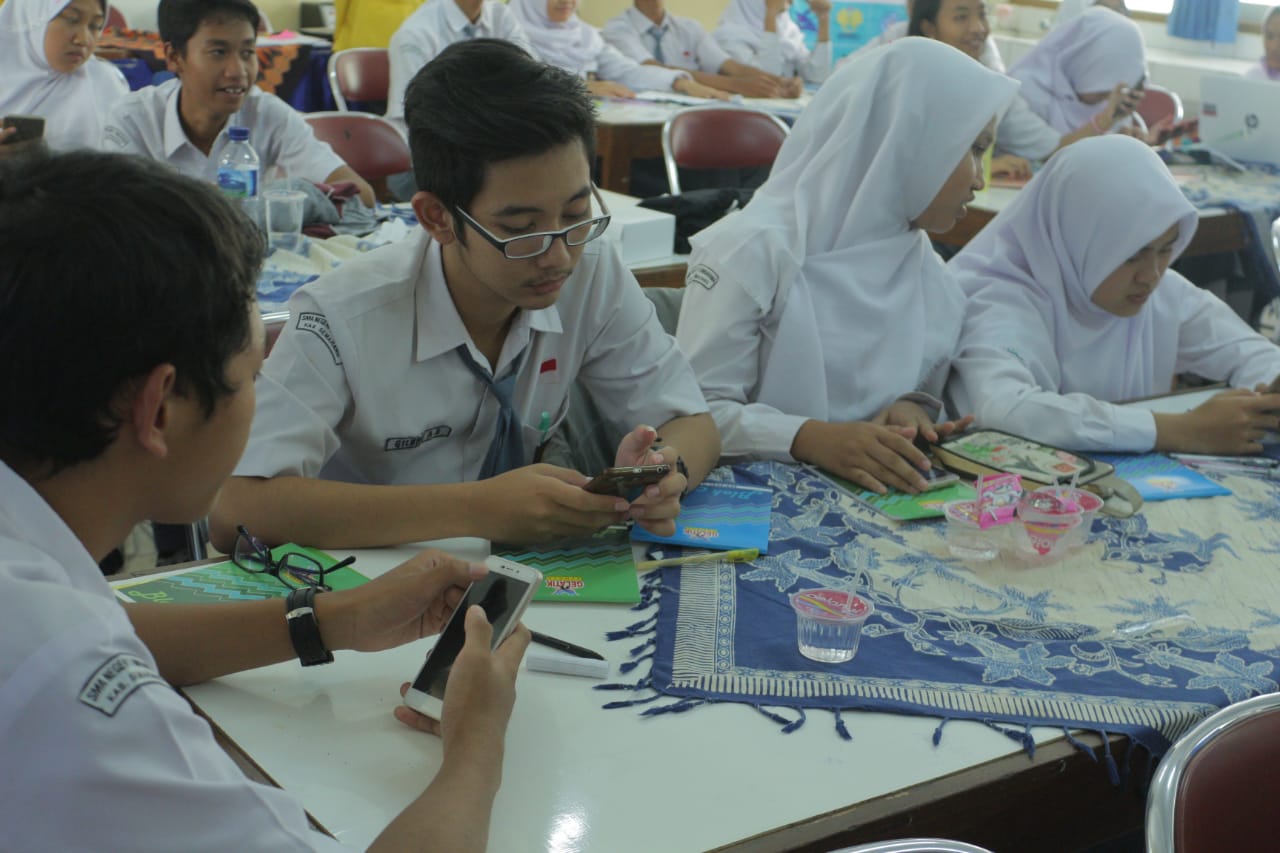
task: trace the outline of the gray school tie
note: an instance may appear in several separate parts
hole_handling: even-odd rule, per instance
[[[468,40],[472,39],[476,36],[477,28],[471,24],[467,24],[461,29]]]
[[[649,28],[648,32],[654,39],[653,56],[657,63],[661,64],[665,64],[665,58],[662,44],[662,40],[666,34],[666,30],[655,25]]]
[[[517,355],[504,379],[495,381],[491,373],[475,361],[465,343],[456,348],[460,357],[477,378],[489,388],[497,399],[500,407],[494,435],[483,462],[478,479],[487,479],[510,470],[521,467],[525,464],[522,426],[513,409],[512,398],[524,354]]]

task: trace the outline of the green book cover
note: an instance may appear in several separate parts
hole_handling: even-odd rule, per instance
[[[943,516],[943,504],[956,500],[973,500],[976,496],[974,488],[967,482],[955,482],[937,489],[913,495],[891,489],[886,495],[880,495],[826,471],[819,471],[820,475],[851,496],[856,501],[872,510],[895,520],[912,521]]]
[[[494,544],[492,554],[539,569],[544,575],[543,586],[535,593],[534,601],[559,602],[579,601],[635,604],[639,601],[639,581],[627,528],[621,526],[607,528],[589,537],[561,541],[532,548]]]
[[[246,572],[229,561],[116,582],[113,586],[118,597],[128,602],[197,603],[254,600],[285,597],[290,590],[282,581],[271,575]],[[349,589],[366,582],[367,578],[351,567],[345,567],[325,576],[325,584],[335,590]],[[288,553],[298,553],[312,557],[326,567],[334,565],[337,560],[323,551],[290,544],[272,549],[272,556],[277,559]]]

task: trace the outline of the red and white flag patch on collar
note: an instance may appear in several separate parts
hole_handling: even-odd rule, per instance
[[[550,358],[541,362],[539,369],[539,375],[551,372],[555,372],[557,369],[557,358]]]

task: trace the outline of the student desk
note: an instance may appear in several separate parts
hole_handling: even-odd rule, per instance
[[[1040,748],[1032,760],[1007,737],[974,722],[952,722],[938,747],[931,740],[937,719],[880,713],[846,713],[852,742],[843,741],[833,732],[829,716],[815,711],[806,726],[786,736],[748,706],[709,706],[690,714],[642,719],[635,708],[602,711],[601,704],[630,694],[593,690],[589,679],[522,671],[507,739],[503,783],[495,805],[489,849],[496,851],[562,851],[827,850],[856,841],[931,834],[967,837],[1002,850],[1075,848],[1140,825],[1141,795],[1111,787],[1103,770],[1063,741],[1061,729],[1037,730]],[[319,825],[360,849],[425,785],[441,761],[440,741],[399,725],[391,716],[400,683],[414,676],[428,642],[367,655],[342,651],[332,665],[303,669],[291,661],[185,689],[194,706],[223,734],[232,751],[298,797]],[[607,643],[602,636],[639,618],[624,606],[538,603],[525,615],[527,625],[603,652],[613,665],[613,680],[635,680],[616,669],[636,640]],[[357,569],[374,576],[414,553],[411,547],[358,551]],[[451,552],[478,559],[485,546],[474,539],[441,543]]]

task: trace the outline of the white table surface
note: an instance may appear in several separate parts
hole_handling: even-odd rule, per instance
[[[503,784],[495,805],[489,847],[495,851],[695,851],[719,847],[1021,751],[1010,739],[975,722],[950,722],[939,746],[932,745],[935,718],[863,712],[844,714],[853,741],[839,739],[830,712],[809,711],[807,724],[790,735],[749,707],[738,705],[703,706],[687,713],[645,718],[638,715],[647,706],[603,711],[603,703],[642,696],[628,691],[594,691],[589,679],[521,670],[517,698],[507,737]],[[362,849],[428,782],[441,762],[441,742],[396,723],[392,715],[400,684],[414,676],[430,640],[373,655],[339,651],[332,665],[304,669],[291,662],[242,673],[185,690],[188,696],[277,783],[298,797],[311,815],[347,845]],[[635,682],[645,669],[620,676],[616,667],[641,640],[605,642],[603,634],[644,618],[624,607],[575,603],[538,603],[525,615],[528,626],[603,652],[613,665],[613,680]],[[415,551],[414,547],[357,551],[357,569],[373,577]],[[453,553],[478,558],[484,546],[474,539],[444,543]],[[1039,744],[1062,736],[1061,729],[1036,729]],[[754,850],[778,849],[779,841],[766,839],[751,846]]]
[[[996,186],[992,186],[975,193],[975,200],[967,206],[973,209],[998,213],[1011,203],[1018,196],[1019,188]],[[1220,207],[1196,208],[1200,218],[1204,219],[1224,216],[1235,212]]]

